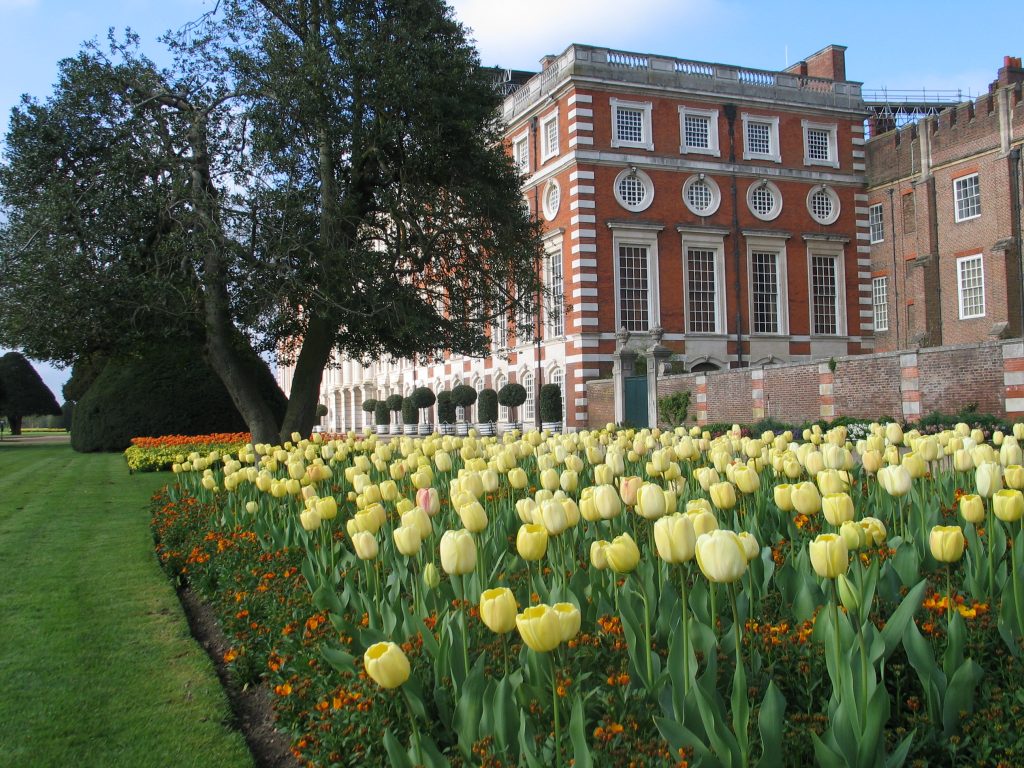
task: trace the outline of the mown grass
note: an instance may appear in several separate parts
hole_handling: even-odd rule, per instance
[[[148,525],[147,500],[167,475],[129,475],[122,455],[73,453],[67,445],[0,445],[0,764],[16,766],[249,766],[253,761],[241,735],[229,728],[229,706],[208,659],[191,637],[175,593],[156,563]]]

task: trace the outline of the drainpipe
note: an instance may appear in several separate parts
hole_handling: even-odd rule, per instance
[[[538,289],[536,299],[537,305],[536,314],[534,318],[535,366],[534,397],[534,415],[535,427],[539,430],[541,426],[540,413],[540,391],[542,384],[541,377],[542,373],[541,356],[542,351],[541,344],[541,305],[542,297],[541,274],[542,263],[539,255],[535,269],[538,276]],[[531,119],[530,125],[532,146],[531,163],[539,167],[538,140],[539,117],[535,114]],[[540,220],[539,184],[534,186],[533,192],[535,217]]]
[[[894,198],[894,188],[890,187],[888,191],[890,208],[890,220],[892,227],[892,235],[891,239],[893,271],[892,273],[893,299],[896,340],[895,349],[902,349],[900,339],[900,312],[898,282],[896,273],[898,264],[895,223]],[[904,230],[906,230],[906,224],[904,221]]]
[[[1015,261],[1019,274],[1020,303],[1019,311],[1024,313],[1024,267],[1022,267],[1022,245],[1021,206],[1020,173],[1021,159],[1022,155],[1020,146],[1016,146],[1009,151],[1010,169],[1010,182],[1011,233],[1015,246]],[[1022,324],[1017,335],[1024,335],[1024,318]]]
[[[744,368],[742,321],[742,287],[740,275],[740,262],[738,201],[737,181],[735,171],[730,177],[730,189],[732,209],[733,258],[734,276],[734,288],[736,308],[736,327],[737,367]],[[735,125],[737,109],[734,104],[724,104],[723,111],[728,123],[729,131],[729,164],[734,165],[736,161],[736,148]]]

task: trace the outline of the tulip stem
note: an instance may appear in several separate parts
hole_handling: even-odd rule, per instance
[[[833,683],[834,693],[837,703],[841,701],[841,686],[839,682],[841,679],[841,641],[838,604],[839,600],[836,579],[831,579],[832,586],[831,605],[833,617],[835,664]]]
[[[641,588],[638,592],[642,601],[644,610],[644,628],[645,642],[644,655],[646,663],[646,674],[647,678],[646,682],[649,688],[653,686],[653,671],[651,655],[651,639],[649,601]]]
[[[728,590],[732,609],[734,624],[735,658],[737,667],[743,664],[742,647],[742,628],[740,624],[736,594],[735,583],[729,583]]]
[[[551,653],[551,683],[554,729],[555,764],[555,768],[560,768],[562,764],[561,755],[560,732],[560,717],[557,690],[557,680],[555,654]]]
[[[423,755],[422,750],[418,725],[407,693],[403,688],[402,697],[406,707],[411,725],[411,732],[414,749],[416,756],[416,765],[424,765]]]
[[[1013,541],[1011,547],[1011,571],[1010,576],[1013,587],[1013,594],[1016,631],[1021,632],[1024,628],[1022,625],[1024,617],[1024,606],[1022,606],[1018,574],[1017,542],[1024,533],[1024,518],[1022,518],[1018,528],[1018,535]]]
[[[681,606],[682,639],[684,651],[683,667],[684,673],[684,697],[688,694],[690,678],[689,669],[689,658],[690,654],[688,624],[687,579],[687,570],[683,568],[679,568],[680,580]]]
[[[992,509],[993,505],[992,499],[987,499],[986,508],[986,530],[988,569],[988,596],[990,600],[995,597],[994,567],[993,552],[993,528],[995,521]]]

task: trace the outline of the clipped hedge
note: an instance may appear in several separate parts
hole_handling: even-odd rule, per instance
[[[130,445],[133,437],[141,435],[200,435],[215,433],[248,431],[247,425],[235,407],[224,385],[206,362],[200,348],[183,342],[153,347],[142,356],[126,359],[112,359],[77,403],[73,413],[71,443],[74,450],[82,452],[123,451]],[[266,365],[258,360],[252,360],[250,375],[274,403],[275,417],[283,418],[286,401]]]

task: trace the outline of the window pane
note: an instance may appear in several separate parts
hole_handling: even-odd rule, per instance
[[[981,317],[985,314],[983,268],[981,255],[958,260],[960,304],[960,318],[970,318]]]
[[[514,150],[514,161],[516,166],[520,173],[529,173],[528,139],[525,137],[515,143]]]
[[[708,117],[704,116],[686,114],[684,118],[684,142],[687,147],[692,148],[701,148],[706,149],[710,147],[710,121]]]
[[[807,153],[809,159],[826,161],[830,160],[830,132],[826,130],[812,128],[807,130]]]
[[[751,203],[754,211],[762,216],[766,216],[770,215],[775,206],[775,198],[773,190],[767,186],[760,186],[755,188],[751,195]]]
[[[521,383],[526,391],[526,398],[521,409],[521,421],[525,423],[529,423],[534,421],[534,405],[535,401],[534,382],[534,374],[529,372],[523,376]]]
[[[555,154],[558,150],[558,130],[557,119],[552,119],[544,125],[544,148],[545,154]]]
[[[888,331],[888,310],[887,287],[887,277],[873,278],[872,292],[874,315],[874,326],[876,331]]]
[[[834,335],[838,332],[837,317],[837,287],[835,258],[831,257],[812,256],[812,291],[813,313],[812,334]]]
[[[648,251],[646,247],[634,246],[620,246],[619,251],[619,305],[621,326],[631,331],[647,331],[649,326],[648,287]]]
[[[976,174],[965,178],[954,180],[954,188],[956,207],[956,220],[962,220],[980,215],[980,191],[978,175]]]
[[[753,308],[754,319],[753,333],[779,333],[778,316],[778,284],[776,258],[776,254],[772,252],[756,252],[751,253],[752,273]]]
[[[637,176],[627,175],[620,180],[619,187],[619,195],[623,202],[628,206],[638,206],[642,204],[646,197],[647,193],[646,189],[642,181]]]
[[[828,221],[832,215],[834,210],[832,199],[828,193],[822,190],[818,190],[811,195],[810,203],[812,216],[820,222]]]
[[[639,143],[644,142],[643,119],[643,110],[618,107],[616,111],[616,136],[619,141]]]
[[[869,219],[870,241],[872,243],[882,242],[884,238],[884,234],[882,212],[882,204],[877,204],[869,207]]]
[[[771,126],[766,123],[748,122],[746,139],[747,141],[747,152],[753,154],[771,154],[770,130]]]
[[[689,331],[693,333],[717,333],[716,313],[715,250],[690,248],[687,253],[687,271],[689,310]]]
[[[687,190],[687,199],[691,207],[697,211],[707,211],[712,205],[714,197],[711,188],[706,181],[698,180],[691,183]]]
[[[556,254],[549,257],[549,286],[551,293],[549,308],[549,331],[552,336],[559,336],[564,335],[564,285],[562,260],[560,254]]]

